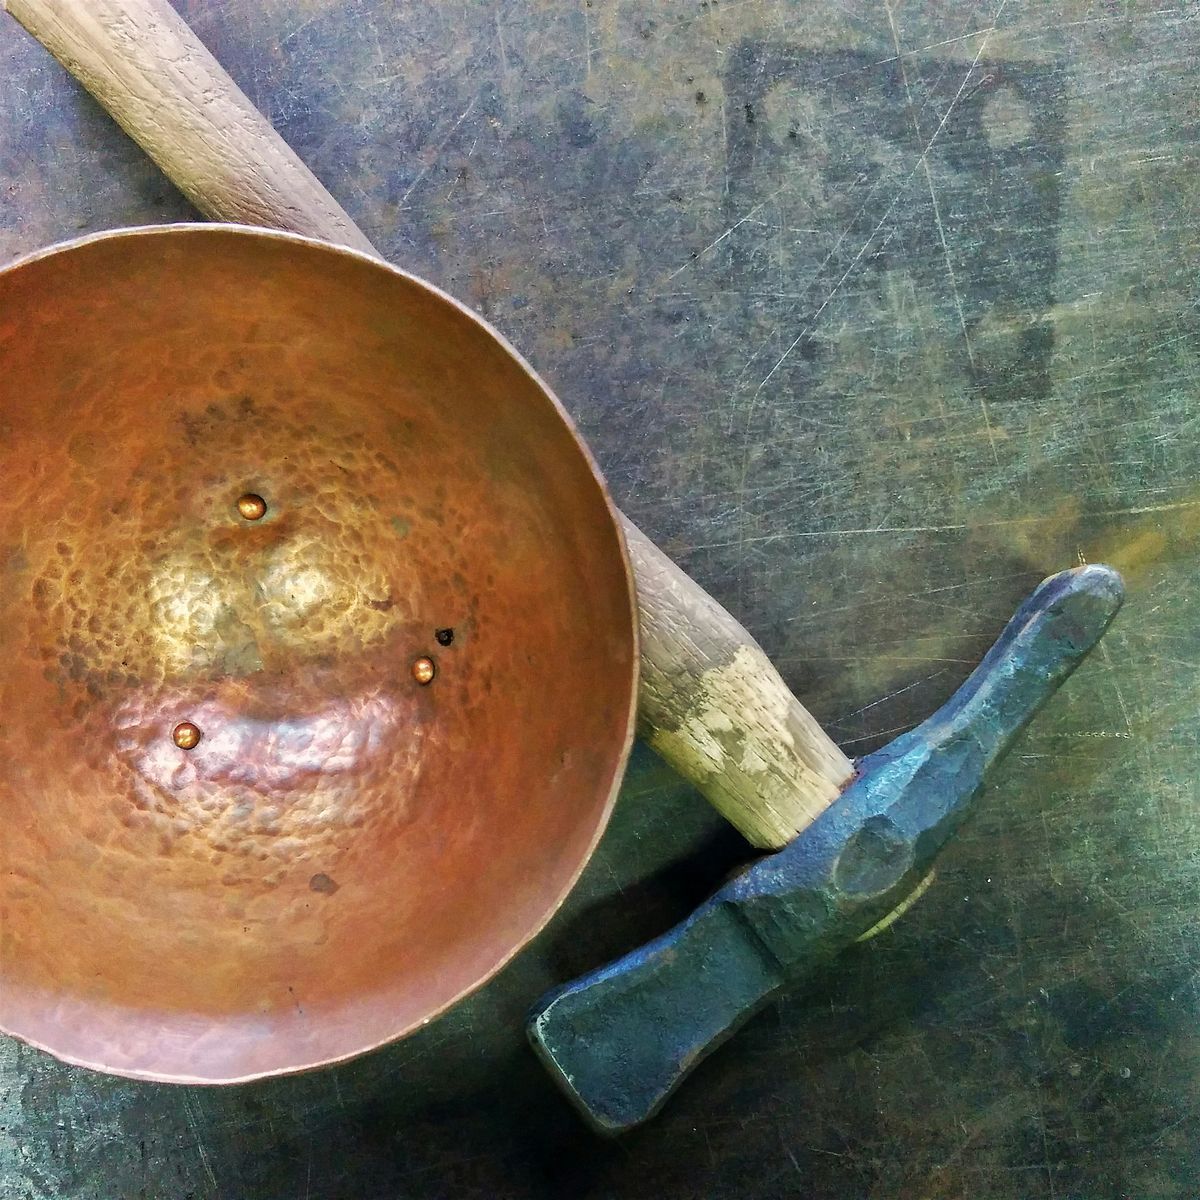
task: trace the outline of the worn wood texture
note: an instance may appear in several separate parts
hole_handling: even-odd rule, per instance
[[[747,626],[809,708],[850,754],[869,752],[947,697],[1036,580],[1082,556],[1123,570],[1130,600],[1100,649],[1032,728],[921,903],[889,931],[846,955],[815,996],[767,1012],[706,1064],[656,1125],[615,1146],[596,1144],[562,1103],[521,1040],[521,1017],[537,993],[670,926],[745,854],[739,838],[651,754],[638,753],[609,833],[573,898],[542,938],[472,1002],[405,1043],[334,1071],[228,1091],[167,1090],[91,1076],[7,1044],[0,1051],[0,1193],[5,1199],[488,1197],[789,1197],[1190,1198],[1200,1191],[1200,988],[1197,671],[1197,379],[1200,374],[1200,185],[1195,77],[1200,25],[1188,6],[1017,0],[931,5],[839,0],[643,5],[610,0],[409,6],[311,0],[194,3],[180,11],[383,253],[487,313],[545,375],[579,421],[624,510]],[[190,207],[30,38],[0,27],[0,256],[7,258],[82,229],[189,216]]]
[[[143,0],[0,0],[0,5],[36,35],[106,107],[202,213],[215,218],[292,230],[374,253],[374,248],[296,154],[280,138],[260,136],[261,116],[168,4]]]
[[[702,590],[630,521],[625,521],[625,535],[637,583],[642,664],[638,708],[638,727],[648,744],[687,779],[755,846],[777,849],[787,844],[834,800],[853,773],[852,764],[792,693],[759,644],[739,622]]]

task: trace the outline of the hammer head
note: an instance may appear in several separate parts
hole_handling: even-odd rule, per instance
[[[910,895],[982,791],[987,774],[1027,723],[1095,644],[1121,605],[1123,589],[1119,575],[1105,566],[1085,566],[1046,579],[1025,602],[982,662],[950,700],[920,726],[863,760],[843,795],[788,847],[761,860],[718,892],[682,924],[639,950],[544,997],[531,1016],[528,1035],[551,1073],[592,1124],[603,1132],[617,1133],[653,1116],[694,1065],[784,987],[801,984],[843,947],[865,933]]]

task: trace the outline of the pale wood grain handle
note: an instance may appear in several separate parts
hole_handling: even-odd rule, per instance
[[[379,254],[333,198],[243,94],[165,0],[0,0],[1,4],[67,67],[203,213],[215,219],[281,228]],[[853,771],[849,761],[797,701],[747,630],[627,521],[624,526],[638,587],[642,642],[641,729],[650,744],[698,788],[755,845],[774,848],[787,843],[835,798]]]
[[[5,8],[79,80],[202,213],[221,220],[286,229],[374,253],[373,247],[347,214],[258,111],[165,0],[0,0]]]
[[[622,519],[638,590],[641,654],[638,729],[650,745],[703,792],[712,804],[754,844],[766,848],[780,848],[810,823],[839,795],[853,773],[853,765],[791,692],[756,641],[742,625],[626,518]]]

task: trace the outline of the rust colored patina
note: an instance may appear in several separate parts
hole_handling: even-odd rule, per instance
[[[219,1083],[308,1068],[361,1053],[419,1026],[490,976],[545,923],[579,874],[606,821],[629,747],[636,677],[635,615],[628,564],[605,490],[559,404],[497,334],[436,289],[363,255],[280,234],[217,226],[186,226],[103,235],[31,257],[0,273],[0,949],[0,1028],[67,1060],[134,1077]],[[414,678],[414,662],[436,660],[436,679]]]

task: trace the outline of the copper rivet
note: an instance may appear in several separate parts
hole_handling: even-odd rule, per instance
[[[252,493],[248,493],[241,496],[237,502],[237,508],[240,515],[248,521],[257,521],[265,515],[267,508],[265,500],[259,495]]]
[[[420,657],[413,662],[411,670],[414,680],[423,686],[429,684],[434,678],[436,670],[433,660],[427,657]]]
[[[195,747],[201,739],[201,731],[194,723],[185,721],[177,725],[173,731],[172,738],[177,747],[185,750],[189,750]]]

